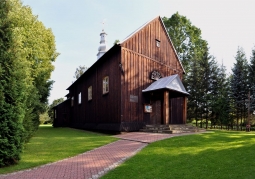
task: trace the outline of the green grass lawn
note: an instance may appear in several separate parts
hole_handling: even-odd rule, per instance
[[[200,179],[251,179],[255,178],[255,133],[213,131],[210,133],[200,134],[178,137],[168,139],[150,144],[135,156],[101,178],[106,179],[128,179],[132,178],[139,179]]]
[[[4,168],[0,168],[0,174],[2,174],[33,167],[53,162],[82,153],[112,142],[117,140],[116,138],[109,136],[91,132],[80,130],[68,128],[54,128],[49,125],[41,125],[39,129],[35,135],[25,146],[24,151],[21,156],[21,161],[16,165]]]

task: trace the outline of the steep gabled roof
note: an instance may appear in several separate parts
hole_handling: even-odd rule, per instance
[[[94,67],[99,63],[101,63],[102,60],[107,60],[103,58],[108,54],[112,52],[110,51],[117,49],[115,48],[120,48],[120,46],[115,44],[115,45],[112,46],[109,50],[104,53],[106,54],[104,54],[89,67],[79,78],[70,85],[67,89],[68,90],[75,84],[79,81]]]
[[[184,73],[185,73],[185,71],[181,62],[176,51],[169,35],[167,32],[166,28],[161,17],[160,16],[156,16],[158,17],[154,18],[143,25],[128,36],[122,41],[117,44],[116,44],[109,49],[105,54],[96,61],[95,62],[92,66],[87,69],[81,76],[80,78],[79,78],[67,88],[68,91],[71,87],[72,86],[78,82],[83,76],[85,76],[86,73],[91,70],[91,68],[101,61],[106,54],[114,48],[117,48],[115,47],[120,46],[129,39],[151,22],[156,19],[159,18],[161,23],[164,28],[166,34],[168,38],[170,43],[172,46],[174,50],[174,52],[181,66]]]
[[[174,52],[182,68],[184,74],[185,72],[185,70],[181,62],[181,60],[180,60],[176,50],[168,33],[165,26],[163,21],[161,17],[159,16],[155,18],[154,18],[151,20],[147,22],[132,33],[128,36],[122,41],[118,43],[120,45],[124,43],[128,40],[138,32],[144,28],[146,26],[156,19],[159,18],[159,19],[161,23],[168,38],[168,39],[174,50]]]
[[[189,95],[189,94],[186,90],[181,81],[178,74],[177,74],[175,75],[174,75],[162,78],[154,82],[148,87],[145,89],[141,91],[143,92],[147,92],[154,91],[158,90],[165,89],[172,91],[175,91],[181,93],[185,95]]]

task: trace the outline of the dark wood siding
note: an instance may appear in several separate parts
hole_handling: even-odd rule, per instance
[[[94,65],[72,85],[69,89],[69,95],[74,98],[74,105],[71,109],[71,123],[73,127],[81,128],[98,129],[106,129],[110,130],[109,125],[114,125],[114,128],[119,128],[120,122],[120,87],[121,85],[120,80],[121,76],[121,72],[119,68],[120,56],[120,47],[117,47],[106,53],[95,66]],[[105,76],[109,76],[109,93],[103,95],[103,79]],[[92,85],[92,100],[88,101],[88,88]],[[78,95],[81,91],[82,103],[78,105]]]
[[[69,126],[70,124],[70,99],[67,99],[67,100],[63,102],[55,107],[54,108],[54,118],[53,125],[54,127],[58,127]]]
[[[139,54],[141,54],[149,58],[159,62],[165,65],[169,68],[173,70],[175,70],[175,74],[182,74],[183,70],[175,52],[174,53],[174,48],[170,41],[162,23],[159,17],[152,21],[131,37],[121,44],[123,47],[128,49]],[[160,47],[156,47],[156,40],[160,40]]]
[[[182,67],[178,59],[171,43],[164,29],[164,27],[160,19],[156,18],[127,40],[121,44],[122,48],[122,62],[124,70],[124,75],[122,78],[122,120],[124,123],[131,124],[131,123],[139,125],[145,124],[151,122],[150,115],[143,112],[143,107],[144,103],[151,103],[151,101],[147,99],[151,97],[147,94],[143,94],[142,90],[146,89],[154,81],[150,79],[150,75],[152,71],[156,70],[160,72],[163,77],[168,76],[175,74],[179,74],[179,75],[182,80],[183,71]],[[177,114],[180,111],[179,106],[182,105],[177,102],[172,104],[172,110],[178,109]],[[138,103],[130,102],[130,95],[138,96]],[[156,40],[160,40],[160,47],[156,47]]]
[[[154,82],[154,81],[150,79],[150,75],[152,71],[156,70],[160,72],[164,76],[169,76],[177,73],[166,65],[142,55],[133,52],[127,49],[123,48],[122,51],[122,60],[124,72],[124,76],[122,78],[122,104],[123,108],[122,113],[124,122],[131,122],[135,121],[139,122],[143,122],[144,118],[143,108],[143,103],[149,103],[145,101],[144,96],[142,90],[146,89],[150,84]],[[130,102],[130,95],[138,96],[138,103]]]
[[[161,21],[160,16],[146,25],[121,44],[113,47],[93,65],[73,84],[68,88],[69,92],[68,97],[74,97],[74,106],[71,106],[71,101],[67,102],[70,110],[70,123],[72,127],[90,129],[97,129],[121,131],[135,131],[140,129],[144,124],[148,124],[152,122],[151,117],[154,114],[144,113],[144,104],[153,104],[153,99],[158,109],[160,109],[163,103],[162,102],[163,97],[153,98],[150,93],[141,93],[145,89],[154,81],[150,79],[151,72],[155,70],[160,72],[163,77],[178,74],[182,80],[183,69]],[[171,114],[181,120],[185,116],[181,108],[183,100],[172,99],[170,115]],[[109,76],[109,93],[103,95],[103,85],[102,81],[105,76]],[[88,101],[88,88],[92,85],[92,100]],[[78,105],[78,95],[81,91],[82,103]],[[160,40],[160,47],[157,47],[156,40]],[[121,63],[123,70],[122,72],[119,64]],[[162,91],[158,91],[160,96]],[[170,91],[169,96],[173,96]],[[161,99],[161,103],[156,102]],[[175,113],[171,113],[174,109]],[[158,119],[153,120],[157,121]]]

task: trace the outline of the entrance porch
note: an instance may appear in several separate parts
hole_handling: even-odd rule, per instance
[[[174,75],[166,77],[165,77],[158,80],[153,83],[143,91],[143,93],[147,93],[150,99],[150,104],[152,108],[150,115],[150,120],[148,124],[153,125],[158,125],[181,124],[186,124],[187,112],[187,97],[189,94],[185,89],[178,75]]]

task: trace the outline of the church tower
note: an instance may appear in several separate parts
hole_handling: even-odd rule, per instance
[[[103,29],[102,32],[100,34],[101,38],[100,43],[100,45],[98,49],[97,60],[102,56],[103,56],[108,49],[107,50],[106,41],[106,35],[107,35],[104,31]]]

